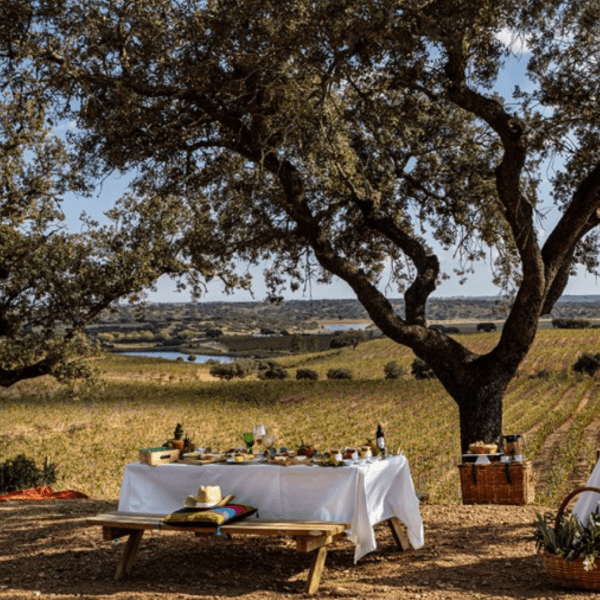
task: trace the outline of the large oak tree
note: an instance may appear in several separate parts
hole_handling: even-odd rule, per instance
[[[578,263],[594,271],[597,263],[597,227],[600,223],[599,1],[517,0],[148,0],[141,2],[94,0],[61,1],[56,16],[38,27],[39,62],[66,100],[65,113],[78,120],[82,161],[100,171],[137,170],[136,192],[179,203],[191,215],[182,233],[188,253],[198,266],[220,257],[273,261],[266,275],[275,295],[286,280],[296,286],[307,278],[337,276],[348,283],[376,325],[388,336],[428,362],[459,408],[462,448],[476,440],[496,440],[502,433],[502,405],[505,389],[532,345],[540,316],[551,311]],[[435,247],[457,251],[467,275],[471,263],[492,254],[495,283],[510,294],[511,304],[502,333],[493,349],[480,356],[448,335],[427,328],[427,301],[443,276]],[[496,83],[515,57],[500,35],[507,32],[527,44],[527,79],[521,87],[502,95]],[[381,278],[387,267],[405,297],[405,313],[397,315],[387,298]]]
[[[150,287],[163,272],[175,275],[182,269],[177,248],[180,226],[176,222],[183,213],[164,212],[164,199],[158,204],[149,196],[142,210],[131,211],[128,206],[135,199],[126,196],[117,203],[103,226],[88,221],[82,223],[78,232],[70,231],[65,224],[62,203],[67,192],[92,200],[93,178],[79,168],[64,136],[60,137],[50,91],[44,84],[44,73],[32,61],[31,33],[35,30],[37,14],[29,2],[1,2],[0,50],[0,386],[9,387],[20,381],[47,375],[62,379],[86,376],[92,372],[84,359],[93,349],[83,332],[86,326],[116,301],[137,294]]]

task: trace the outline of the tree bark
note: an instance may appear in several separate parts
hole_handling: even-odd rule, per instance
[[[52,371],[48,363],[43,362],[38,364],[29,365],[19,369],[0,369],[0,387],[8,388],[21,381],[35,378],[50,374]]]
[[[459,410],[461,449],[463,453],[467,452],[470,444],[479,441],[483,441],[487,443],[496,443],[500,446],[503,433],[502,410],[504,393],[504,389],[496,389],[492,386],[483,386],[463,395],[458,403]]]
[[[506,390],[515,373],[515,369],[507,366],[500,367],[497,363],[491,366],[485,356],[475,362],[468,370],[467,378],[458,384],[457,389],[449,390],[459,408],[461,451],[467,453],[470,444],[479,441],[490,443],[496,443],[501,446],[503,433],[503,401]]]

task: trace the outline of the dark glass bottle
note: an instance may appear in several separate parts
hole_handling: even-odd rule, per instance
[[[387,455],[385,440],[385,434],[380,423],[377,428],[376,436],[376,440],[379,451],[382,457],[388,456]]]

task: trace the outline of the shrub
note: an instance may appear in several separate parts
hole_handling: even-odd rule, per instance
[[[222,330],[218,329],[209,329],[205,331],[205,336],[208,338],[215,339],[221,337],[223,334]]]
[[[159,340],[165,341],[169,341],[171,338],[168,328],[163,328],[165,329],[161,329],[157,335],[157,338],[159,338]]]
[[[585,373],[590,376],[594,376],[596,372],[600,369],[600,353],[598,354],[584,353],[586,354],[581,355],[573,365],[572,370],[579,373]]]
[[[391,361],[384,366],[384,375],[386,379],[399,379],[403,377],[406,371],[395,361]]]
[[[259,377],[261,379],[278,379],[280,380],[289,378],[289,374],[280,364],[270,368],[266,370],[260,372]]]
[[[553,328],[579,329],[588,328],[590,327],[590,321],[586,319],[566,318],[556,318],[551,321]]]
[[[363,338],[361,333],[343,333],[342,334],[336,335],[330,340],[329,347],[332,349],[337,349],[351,346],[355,349]]]
[[[177,332],[177,337],[181,339],[190,340],[199,337],[199,332],[195,330],[191,329],[185,329]]]
[[[331,339],[329,344],[329,348],[334,349],[336,349],[346,347],[352,345],[351,341],[347,338],[342,337],[340,336],[336,336]]]
[[[353,375],[350,369],[338,368],[336,369],[329,369],[327,373],[327,379],[352,379]]]
[[[211,367],[209,371],[211,375],[220,379],[229,380],[236,378],[243,378],[243,374],[238,368],[238,363],[227,363],[225,364],[217,364]]]
[[[413,362],[411,366],[411,374],[417,379],[435,379],[437,378],[435,374],[429,365],[424,361],[422,359],[416,358]]]
[[[211,367],[209,372],[213,376],[221,379],[230,380],[234,378],[238,378],[242,379],[251,374],[256,370],[256,364],[254,360],[250,359],[241,359],[235,362],[222,364],[216,364]]]
[[[316,371],[309,369],[298,369],[296,373],[296,379],[301,380],[305,379],[308,380],[313,380],[315,381],[319,379],[319,375]]]
[[[40,487],[52,484],[56,482],[56,466],[47,461],[42,469],[37,467],[34,460],[27,458],[24,454],[20,454],[13,459],[9,459],[0,464],[0,493],[4,494],[9,492]]]
[[[259,360],[254,363],[254,368],[260,371],[265,371],[271,369],[279,369],[283,368],[281,364],[276,361],[272,360]]]
[[[118,336],[121,341],[133,342],[137,342],[152,341],[156,338],[154,332],[147,330],[140,330],[124,333]]]

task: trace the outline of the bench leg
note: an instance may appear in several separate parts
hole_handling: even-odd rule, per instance
[[[134,530],[130,533],[117,567],[114,579],[118,581],[129,575],[131,571],[133,561],[141,540],[144,531],[142,528],[138,530]]]
[[[307,594],[315,594],[318,589],[322,573],[323,572],[328,550],[327,546],[322,546],[315,552],[308,576],[305,590]]]
[[[403,551],[410,549],[410,541],[403,525],[397,517],[393,517],[387,520],[387,521],[391,530],[392,535],[399,549]]]

